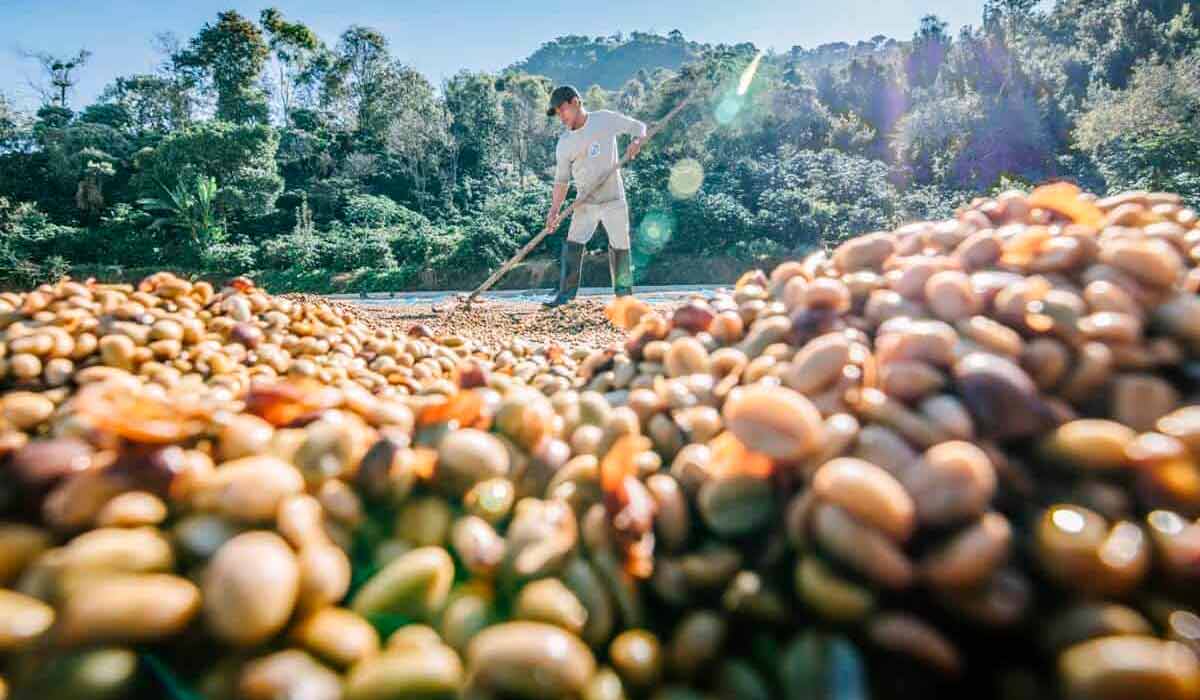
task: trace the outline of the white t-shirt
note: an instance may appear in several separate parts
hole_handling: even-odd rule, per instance
[[[583,194],[597,185],[607,172],[615,167],[619,161],[617,135],[624,133],[639,138],[646,136],[647,127],[643,122],[609,110],[589,111],[585,124],[578,129],[564,131],[559,137],[556,149],[556,161],[555,184],[566,184],[573,178],[578,191]],[[587,204],[597,204],[625,198],[622,178],[618,170],[588,199]]]

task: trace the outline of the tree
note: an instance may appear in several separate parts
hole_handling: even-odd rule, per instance
[[[647,90],[645,84],[635,78],[632,78],[623,85],[618,94],[617,99],[617,110],[627,114],[633,114],[639,112],[643,107],[645,103]]]
[[[257,85],[270,51],[259,28],[234,10],[218,13],[218,22],[208,24],[189,42],[188,47],[174,55],[175,63],[182,68],[191,70],[209,82],[207,88],[216,95],[216,118],[236,123],[267,123],[269,110],[265,96]]]
[[[885,228],[894,224],[895,208],[898,198],[887,177],[887,165],[881,161],[849,156],[833,150],[814,151],[783,148],[777,157],[762,160],[750,166],[750,172],[756,227],[762,233],[793,251],[802,252],[821,245],[832,247],[851,236]]]
[[[1112,2],[1098,3],[1081,0],[1068,0],[1056,4],[1050,19],[1051,30],[1064,45],[1074,47],[1087,58],[1090,71],[1090,81],[1098,81],[1115,88],[1125,87],[1138,61],[1156,55],[1163,58],[1170,49],[1164,44],[1168,36],[1162,25],[1183,10],[1184,0],[1116,0]]]
[[[117,78],[104,89],[99,98],[99,103],[120,106],[128,116],[130,129],[136,132],[166,132],[181,128],[192,121],[192,100],[189,89],[171,78],[150,74],[140,74]]]
[[[386,152],[398,160],[405,174],[415,186],[415,200],[422,209],[433,204],[428,199],[430,181],[441,172],[441,163],[449,154],[449,116],[444,107],[436,98],[433,87],[426,79],[413,69],[395,64],[388,85],[393,88],[389,106],[384,112],[388,117],[385,145]]]
[[[52,105],[69,109],[69,96],[78,81],[78,73],[90,59],[92,53],[84,48],[74,55],[62,57],[43,52],[35,53],[24,53],[25,57],[37,61],[43,73],[41,80],[31,82],[30,86],[41,96],[43,105]]]
[[[965,147],[969,133],[977,126],[982,115],[982,101],[978,94],[973,92],[960,96],[946,96],[918,105],[899,122],[893,140],[897,164],[911,170],[917,182],[924,183],[947,178],[953,170],[955,160]]]
[[[865,59],[854,58],[839,69],[823,68],[816,73],[816,96],[836,114],[853,121],[849,115],[856,115],[873,133],[871,149],[875,158],[890,159],[888,140],[900,119],[909,109],[910,99],[894,66],[870,56]]]
[[[0,92],[0,154],[16,148],[19,135],[23,129],[23,119],[9,100],[6,95]]]
[[[605,109],[609,108],[609,95],[603,88],[598,85],[592,84],[585,92],[583,100],[588,109]]]
[[[312,30],[301,22],[286,22],[277,8],[268,8],[261,12],[260,23],[267,36],[276,75],[273,92],[276,102],[276,109],[284,125],[291,124],[291,113],[298,101],[298,92],[308,87],[308,83],[302,79],[318,52],[323,46]]]
[[[330,110],[336,123],[350,131],[362,131],[375,121],[379,110],[380,86],[393,63],[386,38],[378,31],[370,28],[354,25],[342,34],[333,53],[323,58],[313,69],[321,83],[321,97],[323,105]],[[375,134],[380,142],[386,131]]]
[[[494,77],[488,74],[461,71],[446,82],[443,91],[446,106],[452,116],[450,131],[457,149],[456,161],[458,172],[475,177],[481,177],[492,168],[497,156],[502,130],[502,115],[499,107]]]
[[[1110,188],[1132,187],[1182,192],[1196,203],[1200,203],[1200,119],[1200,49],[1173,63],[1145,62],[1134,69],[1128,88],[1122,90],[1100,87],[1096,88],[1074,134],[1075,145],[1095,159]]]
[[[284,186],[277,167],[278,134],[266,125],[246,125],[213,121],[200,123],[169,135],[157,147],[137,157],[140,170],[133,180],[133,187],[145,197],[159,197],[164,188],[173,189],[181,185],[189,186],[202,176],[214,178],[219,183],[214,203],[222,217],[234,221],[263,216],[272,212],[276,200]]]
[[[96,223],[108,203],[104,198],[103,184],[120,174],[122,182],[128,178],[128,161],[133,151],[132,145],[119,128],[106,124],[80,120],[61,128],[47,144],[48,170],[53,182],[65,197],[70,197],[85,223]]]
[[[994,33],[1001,31],[1010,35],[1015,34],[1019,26],[1032,18],[1040,0],[985,0],[983,11],[983,23],[985,30]]]
[[[535,172],[552,164],[554,137],[554,122],[546,117],[545,112],[552,86],[547,78],[525,74],[513,74],[503,79],[503,90],[499,96],[504,122],[505,139],[510,158],[517,165],[521,185],[525,185],[526,173],[532,168]],[[600,108],[592,100],[590,89],[587,101],[589,108]]]
[[[556,84],[574,84],[581,90],[594,83],[606,90],[615,91],[642,70],[649,72],[661,67],[674,71],[699,58],[707,46],[686,41],[682,34],[676,31],[664,36],[653,33],[633,32],[628,36],[593,37],[574,35],[563,36],[545,43],[527,58],[512,65],[507,70],[546,76]]]
[[[915,88],[926,88],[933,85],[951,44],[951,38],[946,32],[948,24],[934,15],[927,15],[921,18],[919,29],[914,34],[911,46],[905,56],[905,68],[909,86]]]

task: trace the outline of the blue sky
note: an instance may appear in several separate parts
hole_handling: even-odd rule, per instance
[[[984,0],[656,0],[591,0],[587,2],[535,2],[531,0],[364,0],[335,2],[311,0],[268,2],[138,2],[131,0],[80,1],[0,0],[0,90],[27,108],[36,100],[26,81],[37,73],[36,64],[20,57],[20,49],[66,54],[87,47],[94,55],[82,76],[74,103],[87,104],[114,76],[151,70],[159,58],[150,44],[154,34],[169,30],[185,40],[221,10],[233,8],[254,19],[264,7],[278,6],[287,18],[305,21],[329,44],[351,23],[379,28],[390,40],[394,54],[438,83],[460,69],[497,70],[530,54],[542,43],[562,34],[607,35],[617,32],[681,30],[688,39],[711,43],[753,42],[757,47],[784,50],[798,44],[807,47],[834,41],[854,41],[878,34],[909,38],[923,14],[934,13],[950,23],[953,33],[963,24],[979,25]]]

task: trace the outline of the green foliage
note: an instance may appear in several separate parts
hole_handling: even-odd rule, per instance
[[[312,30],[301,22],[287,22],[277,8],[269,8],[262,11],[259,21],[268,38],[268,45],[276,70],[273,93],[283,124],[291,123],[293,112],[298,106],[313,102],[316,85],[309,78],[308,72],[319,52],[324,49],[323,44]]]
[[[349,130],[365,130],[382,119],[380,101],[382,96],[379,89],[386,80],[392,62],[387,39],[379,32],[370,28],[354,25],[342,34],[334,52],[323,55],[312,67],[313,80],[320,82],[322,104],[343,127]]]
[[[142,199],[137,202],[148,211],[159,215],[150,225],[151,230],[159,229],[182,232],[187,236],[181,247],[193,257],[201,259],[211,247],[224,241],[225,231],[220,221],[217,205],[218,188],[215,178],[198,175],[194,182],[186,184],[181,181],[172,187],[162,185],[163,197]]]
[[[1062,0],[1050,16],[1052,31],[1086,60],[1090,70],[1090,80],[1115,88],[1124,88],[1137,61],[1153,56],[1163,57],[1174,53],[1168,41],[1180,39],[1180,27],[1173,32],[1164,31],[1164,25],[1185,10],[1186,0],[1116,0],[1112,2],[1098,3],[1085,0]]]
[[[751,261],[757,261],[787,256],[790,251],[785,246],[774,240],[766,238],[753,238],[746,240],[738,240],[734,247],[735,256]]]
[[[125,172],[127,160],[132,156],[132,145],[119,129],[108,124],[87,122],[81,121],[56,131],[47,148],[49,173],[63,192],[75,193],[83,181],[88,181],[87,188],[100,195],[98,176],[112,177],[120,167]],[[103,209],[104,203],[102,199],[98,202],[87,203],[77,200],[78,209]]]
[[[1200,204],[1200,137],[1194,125],[1172,125],[1165,127],[1147,128],[1108,143],[1098,150],[1095,159],[1099,169],[1109,187],[1115,190],[1131,189],[1175,192],[1182,195],[1193,205]]]
[[[104,89],[99,98],[99,104],[122,109],[127,117],[127,128],[136,133],[164,132],[182,128],[192,120],[194,98],[190,92],[191,82],[176,77],[144,74],[118,77]]]
[[[653,70],[660,67],[675,70],[697,58],[704,47],[698,43],[686,41],[677,30],[664,37],[651,33],[633,32],[627,38],[619,33],[608,37],[564,36],[544,44],[528,58],[515,64],[513,68],[524,73],[547,76],[556,84],[573,83],[582,91],[595,84],[607,90],[616,90],[642,70]]]
[[[85,108],[79,116],[79,122],[106,126],[119,132],[128,131],[133,125],[133,118],[129,111],[124,105],[112,103],[96,103]]]
[[[911,168],[917,181],[923,183],[945,179],[953,170],[956,161],[965,148],[971,132],[982,123],[983,113],[982,99],[976,94],[970,93],[960,97],[952,96],[917,106],[899,122],[893,141],[897,161]]]
[[[1172,63],[1143,63],[1134,70],[1128,87],[1120,90],[1101,87],[1096,88],[1074,134],[1076,146],[1090,154],[1110,187],[1177,191],[1195,202],[1200,202],[1200,49]]]
[[[477,220],[464,228],[455,248],[445,259],[441,266],[445,269],[469,269],[473,268],[494,269],[509,259],[525,241],[525,232],[510,224],[503,224],[488,220]]]
[[[357,227],[335,222],[330,229],[319,234],[317,253],[323,267],[338,271],[349,271],[363,268],[388,269],[397,266],[389,244],[389,233],[387,229]]]
[[[1019,172],[1032,179],[1042,179],[1052,148],[1051,136],[1039,117],[1036,103],[1024,95],[1014,94],[1001,99],[990,99],[972,91],[959,96],[947,95],[940,99],[919,105],[901,120],[893,140],[897,162],[907,169],[918,183],[953,182],[973,188],[988,187],[1003,173]]]
[[[849,237],[884,228],[895,223],[896,191],[889,182],[886,163],[852,156],[828,149],[823,151],[783,151],[777,162],[751,165],[755,181],[754,209],[756,213],[756,230],[793,250],[802,251],[823,244],[833,245]]]
[[[259,28],[234,10],[219,13],[217,22],[207,24],[190,42],[187,48],[172,57],[179,67],[191,70],[209,82],[209,89],[216,94],[216,114],[219,119],[236,123],[266,123],[268,115],[266,98],[256,84],[263,70],[268,54],[268,47]]]
[[[837,69],[826,66],[816,73],[816,87],[819,99],[835,113],[845,118],[860,122],[874,133],[867,135],[867,144],[875,155],[884,157],[888,154],[887,139],[909,106],[909,97],[900,74],[894,65],[880,60],[872,53],[861,59],[854,59]]]
[[[269,239],[265,243],[261,257],[265,267],[269,269],[311,269],[317,265],[319,252],[319,241],[306,196],[304,196],[295,211],[295,224],[290,234]]]
[[[201,176],[213,178],[219,183],[215,204],[221,217],[233,220],[269,214],[284,186],[275,159],[278,148],[278,136],[275,130],[264,125],[241,125],[218,121],[199,123],[168,136],[156,147],[138,155],[139,173],[134,177],[133,187],[144,196],[158,197],[163,187],[173,189],[181,183],[193,183]]]
[[[975,193],[934,185],[910,186],[900,193],[900,198],[898,203],[897,218],[900,222],[947,219],[955,218],[955,213],[958,208],[967,204]],[[1013,181],[1003,179],[997,184],[1005,189],[1004,185]]]
[[[677,233],[669,243],[671,250],[687,253],[702,253],[708,250],[721,250],[752,235],[754,228],[754,214],[734,196],[726,192],[700,193],[697,197],[677,203],[672,207],[678,226]],[[643,236],[638,236],[643,248],[647,243]]]
[[[447,108],[452,118],[450,132],[457,145],[456,163],[460,171],[465,175],[476,177],[492,167],[496,160],[501,132],[502,118],[496,95],[495,81],[492,75],[462,71],[451,78],[443,88]]]
[[[118,203],[100,221],[89,229],[87,236],[82,238],[87,244],[80,249],[69,251],[71,260],[80,264],[102,264],[116,260],[127,266],[148,266],[162,263],[169,258],[163,252],[170,250],[174,235],[160,227],[151,228],[154,216],[127,203]]]
[[[388,230],[388,244],[394,258],[399,265],[419,268],[428,267],[440,267],[446,256],[458,246],[460,237],[456,231],[431,226],[427,228],[398,227]]]
[[[0,93],[0,153],[12,147],[12,144],[20,128],[20,115],[13,107],[6,96]]]
[[[557,122],[546,116],[545,111],[553,85],[549,78],[521,73],[511,73],[496,84],[501,91],[498,96],[503,114],[503,130],[510,160],[516,164],[523,185],[527,172],[538,173],[553,167]],[[606,98],[597,86],[588,91],[585,103],[589,109],[603,109]]]
[[[914,33],[911,45],[905,57],[905,68],[909,85],[913,88],[930,88],[936,80],[950,47],[951,39],[947,32],[948,24],[934,15],[927,15],[921,18],[919,29]]]
[[[55,224],[32,203],[11,204],[7,199],[0,197],[0,285],[31,286],[58,279],[64,273],[64,259],[59,252],[64,248],[70,248],[74,239],[80,234],[80,230]]]
[[[91,106],[68,103],[87,56],[44,64],[45,99],[35,115],[23,114],[0,97],[0,283],[25,285],[52,278],[68,266],[116,277],[165,268],[219,279],[247,273],[270,282],[272,290],[383,290],[419,284],[475,284],[541,229],[550,198],[553,151],[561,125],[543,111],[555,83],[576,83],[588,108],[613,108],[653,124],[690,95],[691,101],[624,172],[638,267],[682,276],[707,274],[678,260],[711,260],[718,271],[724,258],[768,262],[917,218],[942,219],[979,194],[1066,176],[1095,191],[1137,188],[1175,190],[1200,206],[1200,11],[1185,0],[1057,0],[1050,9],[1035,0],[985,0],[980,23],[954,32],[937,16],[924,17],[907,42],[881,37],[766,53],[748,87],[738,83],[759,49],[750,44],[709,46],[688,41],[680,33],[558,38],[499,74],[463,71],[438,86],[397,59],[382,31],[353,24],[327,47],[305,23],[268,7],[253,21],[225,11],[183,44],[158,40],[166,62],[147,73],[117,77]],[[672,174],[685,159],[695,187],[671,189]],[[561,236],[552,236],[532,256],[556,257]],[[602,234],[589,247],[604,248]]]
[[[208,246],[201,252],[200,267],[207,272],[230,276],[235,276],[245,274],[256,268],[256,247],[246,243],[239,243],[219,242]]]
[[[409,222],[417,218],[425,219],[418,214],[407,209],[393,200],[383,196],[362,194],[349,197],[344,214],[344,220],[352,225],[371,227],[400,226],[409,225]]]
[[[344,218],[348,224],[379,236],[385,241],[393,259],[402,265],[407,264],[425,265],[439,254],[443,254],[453,246],[454,241],[422,215],[407,208],[385,197],[370,195],[356,195],[349,198]],[[379,263],[384,265],[384,258]]]

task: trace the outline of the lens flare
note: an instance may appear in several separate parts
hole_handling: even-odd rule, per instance
[[[637,239],[634,244],[637,252],[649,256],[654,255],[661,251],[671,238],[674,231],[675,223],[673,215],[668,211],[655,209],[647,213],[639,225]]]
[[[668,185],[669,191],[675,199],[685,199],[695,196],[704,181],[704,171],[702,165],[693,158],[685,158],[675,163],[671,168]]]
[[[753,59],[741,75],[737,89],[737,95],[742,96],[746,94],[754,78],[764,54],[764,50],[759,50]]]
[[[718,122],[723,125],[729,124],[736,118],[742,107],[742,101],[736,96],[732,95],[728,95],[719,103],[715,111],[715,117]]]

